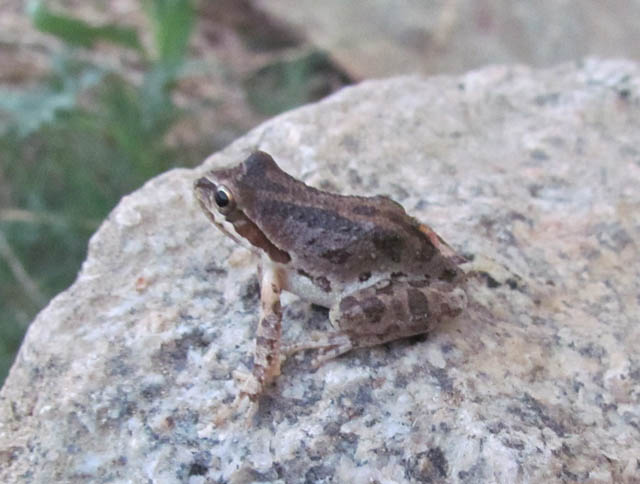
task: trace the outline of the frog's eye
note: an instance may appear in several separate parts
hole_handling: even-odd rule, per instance
[[[216,203],[219,208],[226,211],[232,208],[234,200],[232,195],[230,191],[224,186],[219,186],[216,191],[214,198]]]

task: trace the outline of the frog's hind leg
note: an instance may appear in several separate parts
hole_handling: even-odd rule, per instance
[[[314,361],[315,365],[336,357],[354,348],[372,346],[407,337],[428,332],[441,322],[452,319],[461,314],[467,303],[466,294],[462,288],[446,282],[436,282],[397,280],[387,279],[352,293],[334,305],[329,312],[330,319],[336,330],[316,337],[311,341],[286,346],[282,351],[288,354],[309,349],[318,349],[318,355]]]

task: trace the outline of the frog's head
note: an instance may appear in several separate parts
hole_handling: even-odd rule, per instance
[[[253,153],[243,162],[231,168],[224,168],[210,171],[194,183],[195,195],[201,207],[210,220],[224,233],[240,244],[255,252],[263,252],[276,262],[285,263],[290,260],[289,254],[275,246],[270,239],[263,220],[258,221],[256,215],[256,205],[260,203],[262,192],[269,184],[270,175],[278,175],[282,172],[271,156],[266,153],[258,151]]]

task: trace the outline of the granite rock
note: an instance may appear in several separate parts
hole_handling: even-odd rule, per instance
[[[51,301],[33,323],[0,396],[0,482],[17,482],[358,482],[640,482],[640,325],[640,248],[640,67],[630,62],[590,60],[539,71],[516,66],[486,68],[457,77],[408,77],[368,82],[342,91],[323,101],[274,118],[207,160],[197,170],[173,170],[154,179],[120,202],[91,240],[88,256],[74,285]],[[477,261],[492,260],[504,273],[487,272],[469,281],[470,308],[462,317],[424,337],[354,351],[313,370],[309,353],[288,360],[276,384],[269,388],[249,429],[233,420],[215,427],[212,416],[231,401],[237,390],[231,374],[248,366],[259,302],[254,259],[215,229],[200,212],[191,194],[192,181],[207,168],[237,163],[256,147],[271,153],[286,170],[313,185],[345,193],[388,194],[437,231],[458,250]],[[292,340],[328,327],[327,313],[292,297],[287,300],[284,315],[285,337]]]

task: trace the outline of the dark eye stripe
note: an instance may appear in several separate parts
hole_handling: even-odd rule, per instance
[[[274,262],[283,263],[288,263],[291,259],[289,254],[275,246],[260,229],[257,225],[250,220],[241,210],[237,209],[232,211],[224,217],[228,222],[232,224],[236,232],[242,237],[250,242],[254,246],[264,251]]]

